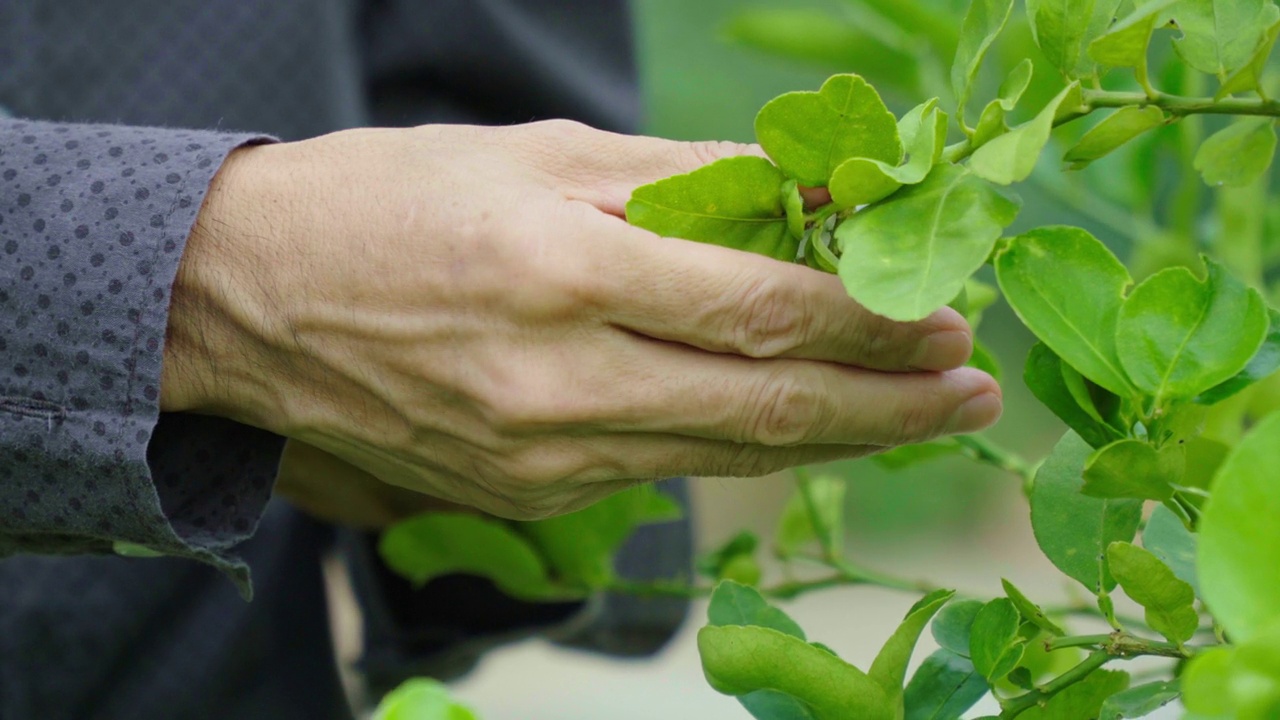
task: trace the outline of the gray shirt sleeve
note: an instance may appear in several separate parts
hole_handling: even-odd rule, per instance
[[[179,493],[182,483],[156,483],[147,453],[159,419],[159,387],[170,292],[184,245],[212,178],[229,152],[242,144],[268,140],[253,135],[101,125],[69,125],[0,118],[0,557],[21,553],[67,553],[147,551],[208,561],[229,573],[248,592],[248,569],[227,551],[250,534],[270,494],[269,483],[244,481],[242,486],[214,487],[196,477]],[[231,512],[201,513],[201,504],[231,506]],[[215,521],[193,522],[184,513]],[[202,491],[193,499],[191,485]]]

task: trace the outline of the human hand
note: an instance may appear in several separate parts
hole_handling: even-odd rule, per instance
[[[988,426],[1000,413],[1000,389],[988,375],[962,366],[971,351],[971,334],[961,316],[947,309],[915,324],[894,323],[859,308],[834,276],[738,251],[657,236],[627,225],[621,216],[632,188],[750,148],[720,144],[691,144],[616,135],[558,121],[503,128],[431,126],[402,130],[355,130],[301,142],[238,149],[217,175],[184,254],[174,295],[162,393],[163,409],[221,414],[311,444],[384,481],[501,516],[528,519],[574,510],[639,481],[679,475],[759,475],[796,465],[860,456],[885,447]]]

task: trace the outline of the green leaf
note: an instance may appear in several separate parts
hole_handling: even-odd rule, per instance
[[[997,358],[987,345],[976,337],[973,341],[973,348],[971,356],[966,366],[982,370],[998,381],[1002,380],[1002,370]]]
[[[830,180],[829,188],[833,201],[843,207],[853,207],[879,201],[900,189],[904,185],[912,185],[920,182],[928,175],[945,143],[947,115],[936,108],[937,100],[932,100],[908,112],[899,124],[899,132],[907,154],[906,164],[894,166],[875,159],[859,157],[849,159],[836,168]]]
[[[1280,21],[1276,21],[1268,28],[1250,60],[1225,80],[1214,99],[1220,100],[1235,93],[1246,92],[1255,92],[1262,94],[1261,80],[1269,58],[1280,35]]]
[[[1010,240],[995,262],[999,285],[1006,299],[1026,326],[1060,358],[1093,382],[1122,397],[1133,397],[1135,391],[1123,369],[1116,350],[1115,332],[1125,289],[1131,282],[1128,271],[1102,243],[1080,228],[1058,226],[1039,228]]]
[[[1185,705],[1189,711],[1212,717],[1224,716],[1234,718],[1234,704],[1230,693],[1223,691],[1231,686],[1231,666],[1235,653],[1235,648],[1214,648],[1197,654],[1189,663],[1181,679]]]
[[[834,75],[826,81],[819,92],[791,92],[775,98],[763,107],[755,121],[757,139],[765,151],[787,175],[810,187],[826,186],[832,174],[840,164],[852,157],[865,157],[895,166],[902,160],[903,150],[898,134],[897,123],[874,88],[856,74]]]
[[[1280,17],[1280,10],[1269,0],[1181,0],[1174,9],[1173,16],[1184,37],[1174,41],[1175,50],[1189,65],[1202,72],[1223,78],[1249,63],[1271,25]]]
[[[547,561],[556,578],[570,585],[597,588],[607,585],[613,577],[613,556],[635,529],[643,525],[674,521],[682,515],[679,505],[651,485],[641,485],[616,494],[579,511],[542,520],[516,524],[516,530],[530,539]]]
[[[855,667],[835,656],[800,639],[769,628],[734,626],[706,626],[699,631],[697,639],[705,676],[712,687],[723,694],[739,696],[762,690],[769,690],[790,695],[812,707],[816,715],[824,720],[894,720],[897,708],[891,704],[878,684]]]
[[[1064,160],[1072,165],[1072,169],[1079,169],[1100,158],[1109,154],[1131,140],[1149,131],[1164,125],[1167,120],[1165,113],[1160,108],[1153,106],[1138,107],[1130,106],[1116,111],[1086,133],[1078,143],[1066,153]]]
[[[1194,607],[1196,598],[1193,588],[1187,583],[1177,578],[1172,571],[1153,554],[1146,550],[1124,542],[1110,544],[1107,551],[1110,570],[1127,595],[1144,608],[1147,624],[1172,642],[1180,645],[1191,639],[1199,627],[1199,617]]]
[[[984,109],[975,128],[972,141],[975,146],[985,145],[993,139],[1008,132],[1007,117],[1016,107],[1029,85],[1034,71],[1032,60],[1024,58],[1009,73],[999,88],[997,97],[989,102]]]
[[[969,277],[982,266],[1003,231],[1016,217],[1017,205],[959,166],[938,164],[923,182],[906,188],[884,202],[869,207],[843,222],[834,233],[842,248],[839,273],[850,295],[870,311],[895,320],[912,321],[927,317],[957,295]]]
[[[938,590],[928,594],[913,605],[900,625],[882,647],[867,673],[872,680],[878,683],[893,707],[900,706],[903,700],[903,686],[906,676],[906,670],[920,635],[935,615],[956,593],[952,590]]]
[[[453,700],[444,685],[434,680],[423,678],[415,678],[407,681],[385,696],[374,713],[373,720],[477,720],[475,715],[466,707]]]
[[[952,439],[945,439],[910,445],[901,446],[873,456],[872,460],[878,465],[890,470],[899,470],[919,464],[931,461],[939,458],[962,454],[963,448]]]
[[[781,191],[788,229],[794,239],[801,240],[804,236],[806,223],[804,201],[799,189],[799,185],[793,180],[788,179],[783,183]]]
[[[379,554],[391,569],[420,587],[435,577],[456,573],[464,573],[488,578],[509,595],[524,599],[544,599],[575,596],[573,591],[558,587],[551,582],[544,562],[532,545],[504,523],[468,514],[430,513],[396,524],[384,532],[379,543]]]
[[[1027,13],[1036,42],[1049,60],[1069,79],[1092,75],[1094,71],[1093,63],[1085,51],[1093,41],[1108,30],[1120,5],[1120,0],[1026,0]]]
[[[1175,700],[1180,696],[1180,688],[1177,679],[1169,681],[1159,681],[1137,686],[1111,696],[1103,703],[1098,720],[1115,720],[1144,717]]]
[[[844,543],[844,532],[845,500],[848,482],[842,477],[833,475],[818,475],[807,480],[808,490],[818,513],[824,536],[820,538],[812,523],[804,496],[799,486],[789,499],[780,517],[774,540],[776,554],[782,558],[792,557],[805,546],[820,541],[828,547],[841,548]]]
[[[839,258],[834,254],[828,245],[829,233],[824,232],[822,228],[814,227],[807,232],[803,241],[805,260],[806,264],[811,268],[834,274],[838,271]]]
[[[1246,366],[1262,344],[1269,326],[1267,309],[1260,295],[1231,276],[1218,264],[1207,260],[1207,279],[1202,282],[1184,267],[1169,268],[1151,276],[1133,290],[1122,307],[1117,325],[1117,348],[1122,365],[1134,384],[1161,404],[1168,400],[1190,399],[1236,375]]]
[[[1088,52],[1091,59],[1103,66],[1133,68],[1140,83],[1144,86],[1148,85],[1148,49],[1152,34],[1159,20],[1164,18],[1164,12],[1179,0],[1152,0],[1135,9],[1131,14],[1118,22],[1105,34],[1095,40],[1089,45]]]
[[[1043,706],[1034,706],[1029,710],[1018,716],[1019,720],[1079,720],[1098,717],[1103,703],[1110,697],[1126,689],[1129,683],[1128,673],[1117,671],[1097,670],[1090,674],[1083,680],[1068,687],[1050,699]]]
[[[1271,165],[1276,147],[1276,137],[1273,120],[1269,118],[1245,118],[1236,121],[1204,141],[1194,159],[1194,166],[1209,186],[1243,187],[1253,183],[1263,176]]]
[[[1196,594],[1200,594],[1195,564],[1196,560],[1196,538],[1173,512],[1164,506],[1158,506],[1153,512],[1142,533],[1142,545],[1171,569],[1175,576],[1191,585]]]
[[[717,580],[731,580],[748,585],[756,585],[759,581],[761,571],[754,557],[759,542],[756,534],[743,530],[717,549],[698,558],[695,563],[695,569],[701,575]]]
[[[968,658],[970,654],[971,627],[979,611],[984,607],[984,603],[978,600],[966,599],[953,602],[944,607],[937,615],[931,624],[931,633],[939,646],[959,656]]]
[[[687,174],[674,176],[636,189],[626,207],[627,218],[630,223],[660,235],[703,242],[761,254],[788,262],[796,258],[799,242],[789,233],[786,212],[779,189],[786,178],[780,170],[763,158],[742,156],[722,159]]]
[[[1062,379],[1069,393],[1075,401],[1078,407],[1083,410],[1094,422],[1108,424],[1098,406],[1098,402],[1095,398],[1095,387],[1099,393],[1104,393],[1112,398],[1116,397],[1107,391],[1099,388],[1096,384],[1092,384],[1073,368],[1063,363],[1061,367]]]
[[[959,42],[951,71],[951,82],[959,117],[963,125],[965,108],[969,100],[973,84],[986,53],[1007,24],[1014,4],[1013,0],[975,0],[969,6],[961,25]]]
[[[784,634],[805,640],[806,636],[802,628],[782,610],[769,604],[759,592],[750,586],[727,580],[717,584],[712,594],[708,607],[708,621],[710,626],[753,626],[770,628]]]
[[[970,630],[970,657],[977,672],[991,682],[1008,674],[1017,666],[1024,653],[1025,639],[1019,635],[1020,615],[1012,601],[1006,598],[998,598],[985,604],[975,617]]]
[[[1041,341],[1033,346],[1028,358],[1024,372],[1024,382],[1038,400],[1094,447],[1102,447],[1124,437],[1118,430],[1099,420],[1081,407],[1074,394],[1065,382],[1064,366],[1060,358]]]
[[[796,698],[783,693],[767,690],[761,690],[738,697],[738,700],[751,715],[759,720],[822,720],[810,706]]]
[[[1037,473],[1031,497],[1031,521],[1036,540],[1048,559],[1060,570],[1095,593],[1110,591],[1116,584],[1108,568],[1105,550],[1113,542],[1127,542],[1133,539],[1141,520],[1142,501],[1127,499],[1118,500],[1092,498],[1081,494],[1083,469],[1093,449],[1073,432],[1067,432]]]
[[[1060,109],[1079,105],[1080,85],[1074,81],[1046,105],[1036,117],[1012,130],[991,140],[977,149],[968,162],[969,169],[982,178],[1001,185],[1007,185],[1027,179],[1034,169],[1042,151],[1049,140],[1054,123]]]
[[[1263,344],[1240,373],[1203,393],[1194,400],[1198,403],[1208,405],[1216,404],[1265,379],[1280,369],[1280,313],[1268,307],[1269,328]]]
[[[1280,617],[1280,522],[1280,482],[1276,481],[1275,473],[1280,464],[1280,415],[1271,415],[1256,426],[1234,450],[1220,470],[1212,488],[1213,494],[1204,509],[1199,526],[1200,549],[1198,567],[1202,596],[1214,616],[1236,641],[1247,641],[1266,625]]]
[[[1114,443],[1096,451],[1088,460],[1084,472],[1083,494],[1095,498],[1120,498],[1149,499],[1163,502],[1172,499],[1174,490],[1173,484],[1180,480],[1185,469],[1185,453],[1180,445],[1168,445],[1158,451],[1147,442],[1125,439]]]
[[[1019,589],[1006,579],[1002,579],[1002,586],[1007,596],[1017,609],[1024,620],[1031,623],[1042,630],[1054,636],[1062,636],[1066,634],[1064,630],[1046,616],[1042,609],[1023,594]]]
[[[957,720],[990,690],[984,678],[978,674],[969,660],[943,648],[931,654],[916,671],[905,689],[904,701],[905,713],[904,720]]]

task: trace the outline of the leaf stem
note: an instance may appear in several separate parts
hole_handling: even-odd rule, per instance
[[[1036,706],[1041,705],[1063,690],[1081,681],[1090,674],[1114,658],[1104,650],[1098,650],[1091,654],[1082,662],[1036,690],[1001,702],[1002,713],[998,716],[1001,720],[1009,720]]]
[[[953,439],[964,449],[967,456],[978,462],[984,463],[1018,476],[1023,480],[1024,491],[1029,497],[1034,481],[1036,467],[1024,458],[1000,446],[983,435],[960,435]]]

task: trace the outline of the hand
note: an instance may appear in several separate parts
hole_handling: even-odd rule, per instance
[[[162,397],[163,409],[220,414],[309,443],[386,482],[509,518],[537,518],[578,508],[639,481],[679,475],[760,475],[795,465],[861,456],[889,446],[984,428],[1000,415],[1000,389],[988,375],[962,366],[971,352],[971,331],[959,315],[946,309],[921,322],[903,325],[872,315],[849,299],[837,277],[738,251],[662,237],[628,226],[620,216],[633,187],[751,148],[722,144],[689,144],[617,135],[559,121],[503,128],[431,126],[402,130],[355,130],[306,141],[238,149],[218,173],[184,253],[171,310]]]

